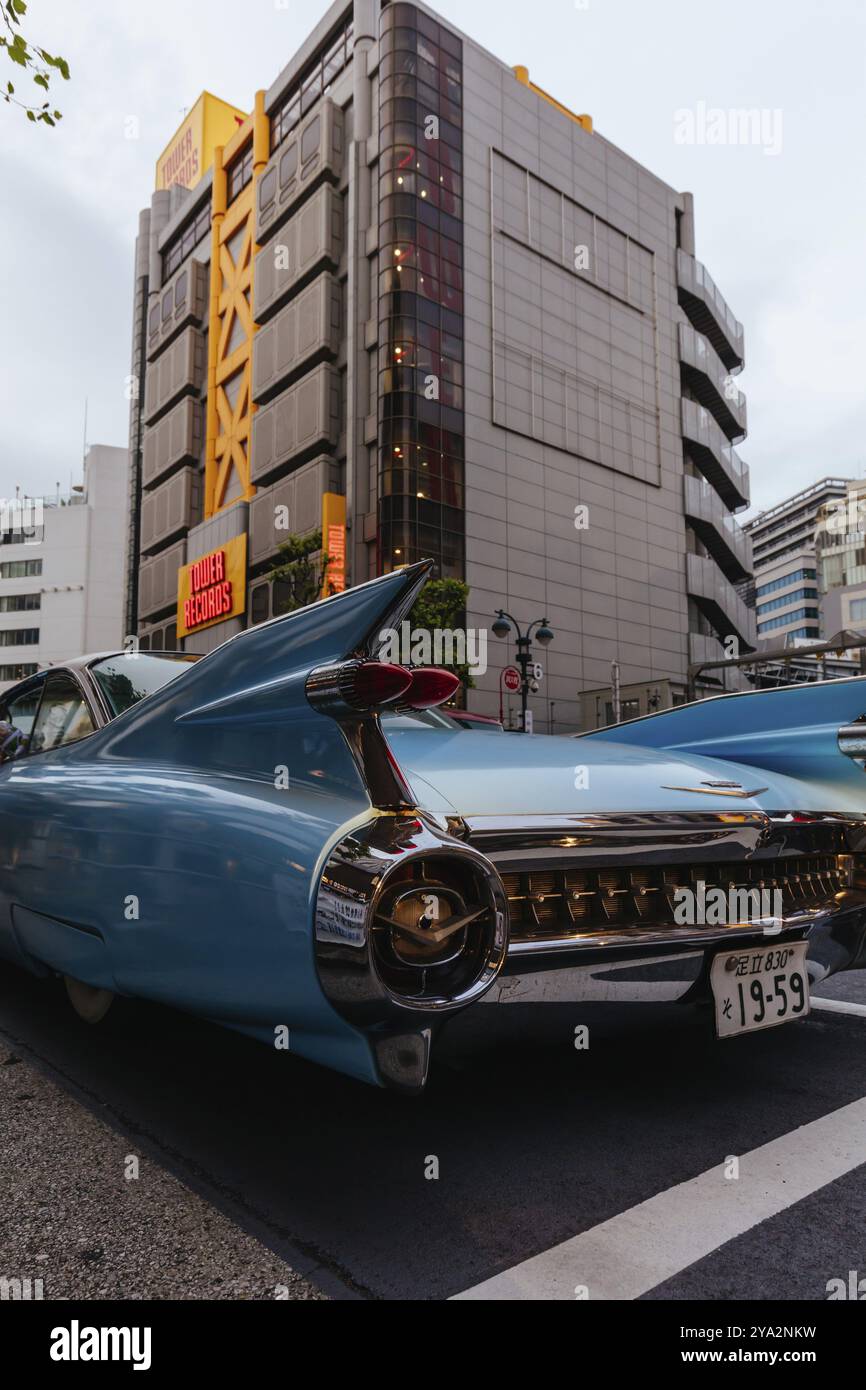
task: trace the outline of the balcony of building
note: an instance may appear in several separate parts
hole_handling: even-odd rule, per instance
[[[752,572],[751,541],[720,498],[715,488],[703,478],[684,475],[684,509],[686,517],[729,581],[735,583],[748,578]]]
[[[714,487],[725,504],[733,510],[748,505],[750,498],[749,473],[747,465],[738,455],[709,411],[696,402],[684,397],[681,403],[682,434],[690,455],[705,477]]]
[[[677,253],[677,278],[678,300],[695,329],[707,338],[728,370],[741,370],[744,364],[744,341],[743,326],[733,313],[706,268],[694,257],[681,249]]]
[[[742,648],[752,650],[756,643],[755,616],[738,595],[713,558],[690,553],[686,557],[687,577],[687,592],[722,640],[731,635],[737,637]]]
[[[746,399],[710,342],[689,324],[679,323],[679,342],[681,373],[684,387],[689,388],[699,402],[709,410],[729,441],[736,442],[744,438],[747,431]]]

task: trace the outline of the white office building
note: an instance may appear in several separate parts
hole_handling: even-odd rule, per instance
[[[0,691],[29,674],[86,652],[117,648],[123,637],[123,574],[128,502],[128,450],[94,444],[85,457],[83,482],[68,495],[38,498],[19,496],[0,500]]]

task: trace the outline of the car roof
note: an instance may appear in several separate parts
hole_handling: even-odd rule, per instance
[[[166,656],[171,658],[188,659],[198,659],[199,654],[174,651],[163,649],[155,649],[136,653],[121,651],[110,651],[87,654],[58,662],[53,665],[42,668],[34,675],[42,675],[53,670],[66,669],[78,670],[87,668],[99,661],[136,655],[153,656]]]

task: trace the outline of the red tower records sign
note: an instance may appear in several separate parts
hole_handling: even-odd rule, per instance
[[[177,635],[183,637],[193,632],[242,614],[246,607],[246,572],[247,538],[245,533],[228,541],[221,547],[180,568],[178,575]]]

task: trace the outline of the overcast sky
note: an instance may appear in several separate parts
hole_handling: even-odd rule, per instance
[[[745,327],[747,367],[739,382],[748,396],[749,438],[740,450],[751,466],[753,502],[764,507],[825,474],[866,476],[866,408],[864,404],[866,297],[866,183],[865,174],[866,4],[859,0],[516,0],[440,0],[439,11],[504,61],[528,65],[532,79],[573,109],[590,112],[599,131],[672,185],[695,194],[697,250]],[[80,473],[85,397],[90,442],[126,445],[128,412],[123,386],[129,369],[133,252],[139,209],[149,201],[157,155],[203,88],[247,110],[258,87],[267,87],[328,7],[319,0],[30,0],[24,33],[70,62],[73,77],[52,84],[64,118],[56,130],[31,125],[13,105],[0,108],[2,306],[0,494],[52,492]],[[754,144],[683,144],[683,113],[744,108],[765,111],[765,141]],[[30,86],[0,53],[0,78],[13,77],[19,92]]]

